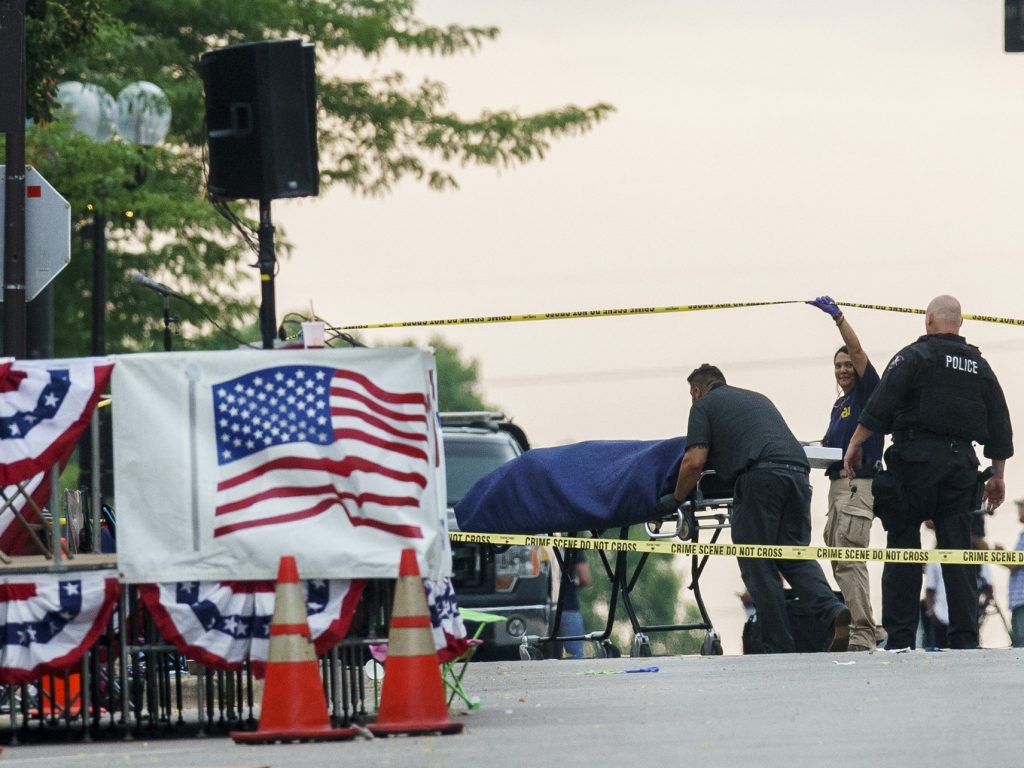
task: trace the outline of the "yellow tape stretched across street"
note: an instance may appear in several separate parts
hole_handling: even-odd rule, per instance
[[[891,306],[855,303],[836,300],[836,304],[847,307],[903,313],[918,314],[925,314],[926,310],[910,308]],[[976,321],[1011,325],[1024,326],[1024,320],[985,315],[967,314],[962,314],[963,320],[972,320]]]
[[[463,325],[550,320],[647,315],[678,312],[688,312],[799,303],[804,303],[799,300],[787,300],[783,301],[768,301],[652,307],[639,307],[542,313],[486,316],[356,325],[338,326],[341,330],[363,330],[410,327]]]
[[[586,310],[561,312],[517,314],[454,318],[338,326],[330,329],[348,331],[416,327],[431,327],[553,320],[646,315],[781,305],[808,302],[805,300],[766,301],[648,307]],[[925,310],[903,307],[836,301],[839,306],[911,314],[925,314]],[[963,319],[1002,324],[1024,326],[1024,320],[983,315],[963,314]]]
[[[995,550],[901,549],[772,545],[747,545],[656,540],[635,540],[537,535],[449,532],[451,542],[491,544],[498,545],[548,546],[573,549],[662,554],[705,557],[762,558],[777,560],[825,560],[851,562],[931,563],[979,565],[983,563],[1007,565],[1024,565],[1024,550]]]

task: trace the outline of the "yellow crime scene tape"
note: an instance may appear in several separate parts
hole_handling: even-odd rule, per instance
[[[919,314],[925,314],[925,310],[919,309],[883,305],[865,304],[841,301],[837,300],[836,304],[846,307],[902,313]],[[971,320],[991,323],[1011,325],[1024,326],[1024,320],[1011,318],[1006,318],[994,316],[969,314],[964,313],[962,316],[964,320]]]
[[[603,309],[560,312],[502,315],[443,319],[343,326],[343,330],[363,330],[410,327],[445,326],[570,319],[648,315],[679,312],[689,312],[798,303],[804,303],[797,300],[706,304],[651,307],[637,307],[613,309]]]
[[[896,549],[778,545],[748,545],[657,540],[633,540],[535,535],[450,532],[449,537],[452,542],[501,545],[548,546],[560,548],[614,552],[631,552],[705,557],[762,558],[777,560],[825,560],[851,562],[969,564],[1024,565],[1024,551],[1005,550]]]
[[[807,302],[803,300],[765,301],[683,305],[671,306],[584,310],[564,312],[536,313],[453,318],[340,326],[331,330],[369,330],[393,328],[449,326],[571,319],[648,315],[781,305]],[[836,304],[844,307],[912,314],[926,314],[924,309],[849,302],[836,300]],[[1024,326],[1024,320],[984,315],[962,314],[963,319],[1002,324]]]

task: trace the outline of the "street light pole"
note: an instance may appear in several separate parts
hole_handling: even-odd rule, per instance
[[[101,214],[94,211],[92,223],[92,287],[93,291],[92,302],[92,347],[91,351],[94,356],[105,356],[106,352],[105,332],[106,318],[107,288],[107,273],[106,218]]]
[[[4,96],[0,98],[0,128],[6,135],[5,161],[4,258],[4,351],[6,355],[24,359],[27,355],[27,344],[25,216],[25,55],[24,0],[8,0],[0,5],[0,71],[5,71]]]

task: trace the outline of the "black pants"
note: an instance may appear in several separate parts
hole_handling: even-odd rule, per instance
[[[780,469],[766,468],[746,471],[736,480],[732,516],[732,541],[737,544],[786,545],[807,546],[810,541],[810,487],[807,474]],[[780,576],[784,578],[806,609],[824,625],[831,625],[836,613],[843,607],[832,591],[817,561],[739,558],[742,579],[754,602],[762,639],[761,653],[796,652],[796,645],[786,606],[786,599]]]
[[[901,490],[901,504],[888,529],[887,544],[889,548],[921,549],[920,526],[924,520],[933,519],[937,544],[940,549],[971,549],[971,524],[969,514],[977,481],[977,459],[969,442],[936,439],[909,441],[895,445],[891,454],[891,465]],[[882,623],[888,635],[887,648],[915,647],[922,582],[922,565],[918,563],[884,563],[882,580]],[[950,648],[976,648],[978,644],[978,620],[977,566],[942,564],[942,572],[949,612],[947,638]]]

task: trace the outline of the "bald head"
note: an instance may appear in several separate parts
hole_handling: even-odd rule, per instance
[[[929,304],[926,311],[926,333],[931,334],[948,333],[958,334],[963,322],[960,303],[956,298],[950,295],[941,295],[934,298]]]

